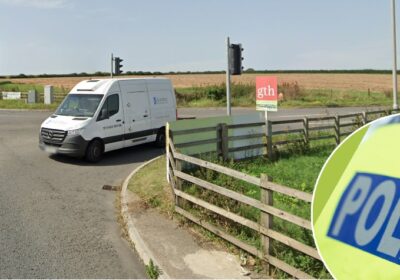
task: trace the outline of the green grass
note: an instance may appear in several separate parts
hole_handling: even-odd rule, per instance
[[[25,92],[27,92],[30,90],[34,90],[33,89],[40,93],[44,93],[44,86],[35,84],[31,84],[15,83],[8,81],[0,81],[0,92],[3,91]],[[53,87],[54,91],[54,93],[68,93],[68,90],[62,87]]]
[[[169,185],[166,179],[165,160],[165,156],[162,156],[161,158],[149,164],[140,170],[133,176],[128,185],[128,189],[138,195],[147,205],[171,216],[174,208],[174,203],[172,193]]]
[[[14,83],[7,81],[2,81],[0,84],[0,108],[5,109],[25,109],[34,110],[38,109],[47,110],[55,110],[59,105],[62,97],[56,97],[56,101],[52,104],[48,105],[43,103],[43,97],[44,87],[40,85],[30,84],[22,84]],[[1,92],[6,91],[20,92],[24,94],[23,99],[19,100],[2,100],[2,96]],[[40,99],[42,101],[34,104],[28,104],[25,102],[26,94],[30,90],[36,90],[40,95]],[[65,88],[54,87],[54,93],[60,95],[68,92]]]
[[[262,157],[255,159],[224,163],[223,164],[233,169],[255,176],[259,176],[263,173],[273,178],[276,183],[311,193],[320,170],[332,149],[331,145],[318,148],[312,147],[303,153],[290,156],[282,154],[280,160],[272,162]],[[170,187],[166,181],[165,170],[165,156],[151,163],[138,172],[130,181],[128,188],[142,198],[146,205],[155,208],[169,216],[173,213],[174,203]],[[202,208],[186,202],[182,207],[204,220],[217,226],[239,239],[261,250],[262,246],[259,234],[253,230],[216,215]],[[254,221],[259,222],[260,216],[260,210],[237,202],[210,191],[205,190],[192,184],[184,183],[183,190],[201,199]],[[329,274],[321,263],[278,242],[272,241],[272,254],[285,262],[306,272],[315,277],[324,278],[330,278]],[[260,188],[225,175],[201,168],[184,170],[193,174],[198,177],[256,199],[260,199]],[[314,246],[312,232],[278,218],[273,218],[273,229],[310,246]],[[274,193],[273,202],[275,207],[289,212],[306,219],[310,219],[310,205],[297,199]],[[290,277],[281,271],[274,271],[274,278],[285,278]],[[196,231],[202,233],[204,238],[209,239],[205,230],[195,227]],[[213,160],[221,164],[219,160]],[[212,239],[217,238],[213,235]]]
[[[160,268],[156,265],[154,264],[152,259],[151,258],[149,264],[145,266],[146,270],[146,273],[150,279],[158,279],[159,276],[161,272]]]
[[[262,157],[254,159],[235,162],[223,163],[227,167],[258,177],[263,173],[273,178],[273,182],[306,192],[312,193],[318,175],[324,163],[332,150],[332,146],[328,146],[312,147],[301,154],[288,155],[282,154],[280,160],[274,162]],[[189,183],[184,183],[184,191],[194,196],[256,222],[260,222],[260,211],[253,207],[241,204],[236,201],[206,190]],[[322,263],[289,247],[278,242],[272,241],[272,254],[287,263],[302,270],[315,277],[324,278],[331,278]],[[261,250],[262,244],[259,234],[255,231],[226,219],[215,215],[190,203],[185,208],[194,214],[223,229],[248,244]],[[202,168],[197,168],[186,170],[196,176],[210,182],[259,200],[261,195],[260,188],[225,175]],[[273,203],[275,207],[306,219],[310,220],[311,210],[310,204],[275,192],[273,196]],[[311,231],[285,221],[275,217],[273,221],[273,229],[310,246],[315,246]],[[273,277],[285,278],[289,276],[279,270]],[[223,164],[217,160],[213,161]]]
[[[283,107],[335,107],[358,106],[387,106],[391,105],[392,101],[391,95],[388,95],[388,93],[380,92],[372,92],[352,90],[338,90],[316,89],[312,89],[310,90],[306,90],[304,96],[298,99],[287,100],[282,102],[281,105]]]
[[[354,106],[389,106],[392,101],[391,94],[387,92],[371,92],[359,90],[309,89],[304,89],[296,83],[285,83],[279,86],[279,92],[283,92],[284,99],[279,102],[279,107],[287,108],[296,107],[331,107]],[[180,88],[176,89],[178,107],[212,107],[225,106],[226,102],[225,89],[225,84],[200,87]],[[232,84],[231,88],[232,106],[252,107],[255,106],[255,85],[243,84]]]
[[[30,109],[34,110],[38,109],[45,110],[54,110],[58,107],[59,103],[54,103],[49,105],[41,103],[29,104],[28,104],[23,100],[1,100],[0,98],[0,108],[5,109]]]

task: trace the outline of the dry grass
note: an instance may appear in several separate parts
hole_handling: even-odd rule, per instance
[[[383,92],[391,87],[391,75],[387,74],[316,74],[310,73],[308,74],[277,74],[278,78],[279,84],[296,82],[306,89],[325,89],[348,90],[355,90],[366,91],[369,89],[376,92]],[[225,74],[188,74],[186,75],[167,75],[163,76],[171,79],[175,88],[184,88],[196,86],[213,85],[218,85],[225,82]],[[55,78],[34,78],[12,79],[10,80],[16,83],[24,83],[45,85],[49,84],[58,87],[63,87],[70,90],[77,82],[88,78],[78,77],[57,77]],[[239,83],[250,84],[255,83],[255,77],[263,74],[243,74],[242,76],[233,76],[233,82]],[[125,79],[130,76],[124,76]],[[140,76],[131,76],[135,78]]]

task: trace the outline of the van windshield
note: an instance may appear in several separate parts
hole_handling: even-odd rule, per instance
[[[68,116],[81,117],[93,117],[99,105],[99,104],[103,97],[103,95],[95,94],[68,94],[67,96],[57,110],[55,114],[58,115]]]

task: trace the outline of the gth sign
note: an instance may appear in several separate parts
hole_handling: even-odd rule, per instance
[[[351,181],[342,196],[337,207],[328,231],[328,236],[335,239],[379,257],[400,265],[400,179],[391,177],[365,173],[357,173]]]
[[[277,111],[278,90],[277,85],[277,77],[256,77],[256,109],[264,111]]]

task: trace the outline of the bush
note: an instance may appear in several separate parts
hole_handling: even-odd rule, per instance
[[[304,91],[299,85],[296,80],[296,82],[283,82],[280,86],[279,84],[278,89],[279,93],[283,93],[283,96],[284,100],[300,100],[305,96],[305,92]]]
[[[193,102],[198,102],[202,100],[211,101],[215,103],[214,105],[222,104],[226,102],[226,87],[224,83],[219,85],[214,85],[199,87],[184,88],[176,89],[176,95],[177,101],[179,105],[187,105]],[[254,105],[255,101],[255,84],[241,84],[231,83],[231,93],[233,106],[237,103],[249,105]],[[240,102],[236,101],[240,100]]]
[[[206,97],[209,99],[218,101],[223,100],[225,100],[226,96],[226,89],[225,85],[219,85],[221,86],[216,86],[206,87],[204,92],[205,92]]]
[[[385,91],[383,92],[386,98],[392,98],[392,93],[393,95],[392,90],[388,89],[385,89],[387,90],[383,90]]]

